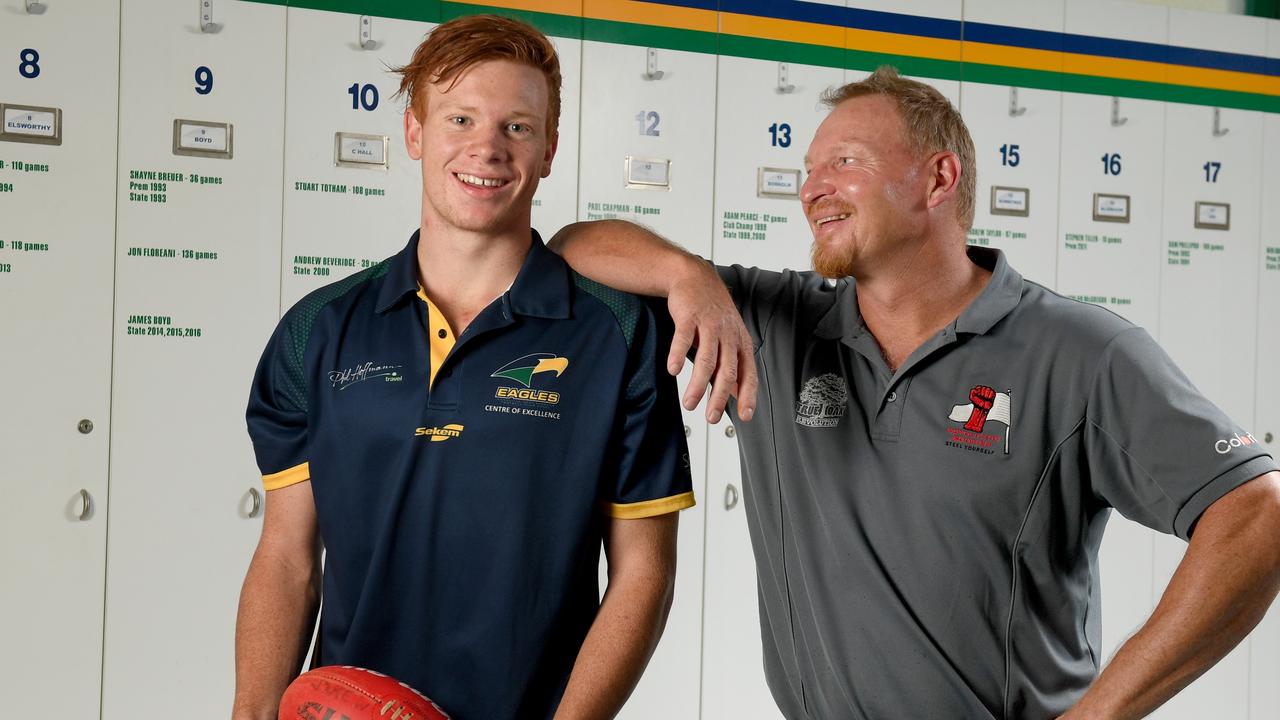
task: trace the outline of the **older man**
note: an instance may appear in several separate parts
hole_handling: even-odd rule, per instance
[[[773,272],[736,266],[716,268],[632,226],[618,223],[572,226],[557,241],[570,263],[591,277],[634,292],[667,296],[678,326],[673,368],[692,341],[700,345],[687,405],[718,367],[708,415],[714,421],[729,394],[735,392],[750,534],[757,561],[766,676],[777,704],[787,718],[1129,718],[1151,711],[1219,660],[1261,619],[1280,587],[1280,471],[1250,435],[1201,396],[1146,332],[1104,309],[1067,300],[1021,277],[999,251],[965,246],[975,195],[973,143],[958,112],[934,89],[885,69],[828,95],[829,112],[806,155],[802,200],[813,234],[814,272]],[[1099,676],[1097,553],[1110,508],[1158,530],[1190,540],[1190,548],[1152,616]],[[725,320],[740,312],[745,331]],[[763,387],[757,404],[754,394],[757,369]]]

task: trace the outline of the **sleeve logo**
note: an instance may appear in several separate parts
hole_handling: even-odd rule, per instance
[[[1214,447],[1215,451],[1219,454],[1226,454],[1235,448],[1240,447],[1245,447],[1257,444],[1257,439],[1250,433],[1246,432],[1243,437],[1238,433],[1234,433],[1233,437],[1216,441]]]

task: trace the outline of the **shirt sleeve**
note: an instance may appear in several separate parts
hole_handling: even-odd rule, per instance
[[[252,383],[246,416],[249,433],[263,481],[264,488],[268,491],[309,480],[307,410],[308,402],[306,378],[303,368],[305,341],[300,338],[287,315],[276,328],[260,360]]]
[[[623,519],[651,517],[691,507],[695,504],[687,445],[675,378],[664,369],[665,349],[670,347],[671,329],[665,310],[646,303],[641,306],[627,358],[626,385],[619,410],[616,458],[615,483],[607,511],[612,517]]]
[[[1251,433],[1237,425],[1197,390],[1155,341],[1142,328],[1131,328],[1118,334],[1103,351],[1089,397],[1083,446],[1094,493],[1125,516],[1159,531],[1189,539],[1198,518],[1214,501],[1252,478],[1278,468]]]
[[[755,268],[747,268],[737,264],[728,266],[716,266],[716,270],[729,292],[740,313],[757,350],[763,345],[768,325],[777,307],[777,301],[784,290],[787,276],[793,274]]]

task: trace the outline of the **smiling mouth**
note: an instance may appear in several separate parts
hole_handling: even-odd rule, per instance
[[[814,227],[821,227],[828,223],[839,221],[851,217],[847,212],[842,214],[838,214],[821,217],[813,221]]]
[[[502,187],[509,183],[509,180],[497,178],[484,178],[477,176],[464,173],[454,173],[455,177],[465,184],[475,187],[495,188]]]

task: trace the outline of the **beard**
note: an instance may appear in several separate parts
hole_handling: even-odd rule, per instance
[[[833,279],[848,277],[853,275],[854,261],[851,243],[829,242],[824,244],[815,240],[811,249],[812,265],[814,270],[824,278]]]

